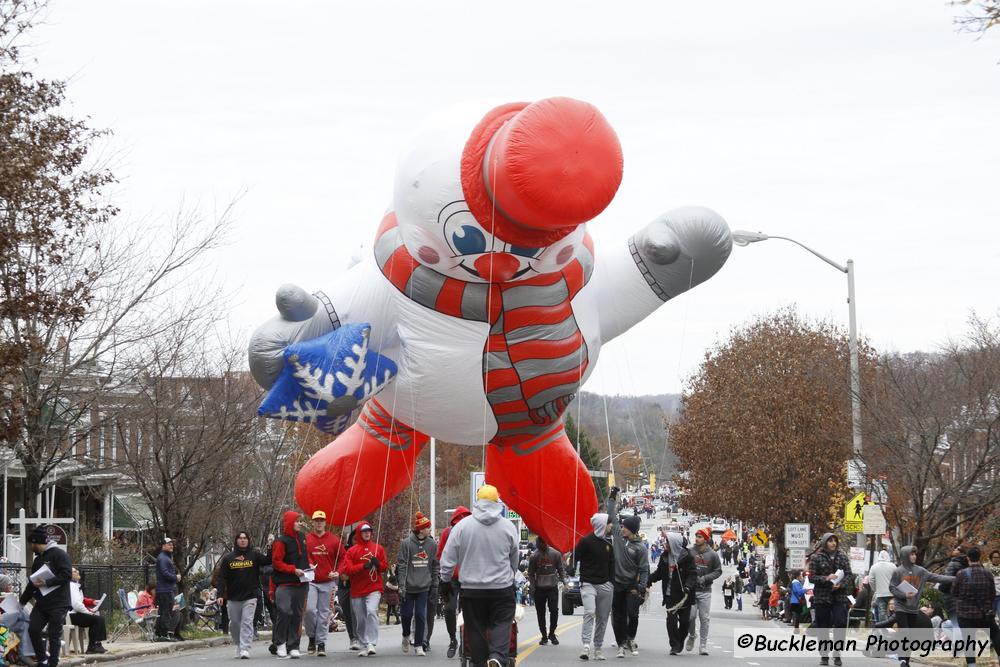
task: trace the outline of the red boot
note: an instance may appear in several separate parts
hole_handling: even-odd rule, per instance
[[[357,422],[311,458],[296,476],[295,499],[308,516],[317,510],[325,511],[332,525],[347,525],[368,516],[409,485],[413,478],[416,460],[429,437],[396,420],[376,400],[371,400],[364,408]]]
[[[595,489],[587,468],[580,459],[560,424],[553,431],[526,443],[518,445],[491,445],[487,453],[486,482],[496,486],[503,502],[520,514],[527,526],[552,546],[563,552],[572,550],[580,539],[591,531],[590,517],[598,510]],[[537,449],[538,443],[546,443]]]

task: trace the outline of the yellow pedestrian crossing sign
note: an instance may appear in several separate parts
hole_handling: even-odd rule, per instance
[[[864,526],[864,509],[867,503],[865,492],[860,492],[849,500],[845,505],[844,516],[844,526],[845,532],[852,532],[859,533],[863,532]]]

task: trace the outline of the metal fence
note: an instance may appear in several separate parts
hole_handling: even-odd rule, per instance
[[[81,573],[81,584],[86,596],[97,600],[106,594],[106,598],[99,611],[111,628],[116,624],[112,622],[121,617],[122,609],[118,594],[119,590],[142,592],[147,583],[155,580],[155,565],[147,563],[135,565],[88,565],[84,564],[74,565]],[[0,573],[11,577],[15,592],[19,594],[23,591],[26,584],[26,574],[22,565],[14,563],[0,563]],[[117,612],[117,618],[112,618]]]

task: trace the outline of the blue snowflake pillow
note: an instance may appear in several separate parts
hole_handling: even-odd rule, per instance
[[[398,369],[395,362],[369,349],[370,323],[345,324],[323,336],[289,345],[284,352],[284,368],[258,409],[258,414],[267,417],[312,424],[325,433],[336,435],[344,431],[354,420],[364,403],[396,376]]]

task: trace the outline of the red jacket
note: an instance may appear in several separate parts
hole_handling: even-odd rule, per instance
[[[325,583],[333,580],[332,573],[340,571],[347,561],[347,555],[339,539],[333,533],[326,531],[321,538],[312,532],[307,533],[306,540],[310,563],[316,565],[315,578],[316,583]]]
[[[294,564],[285,563],[284,560],[286,553],[285,544],[280,540],[275,540],[272,546],[272,567],[277,572],[282,572],[288,574],[294,574],[296,567]],[[298,512],[289,510],[285,512],[283,516],[283,534],[293,539],[301,539],[301,535],[296,529],[295,524],[299,516]],[[303,585],[300,583],[296,582],[294,583],[286,583],[280,585]]]
[[[442,554],[450,534],[451,529],[461,520],[471,515],[471,511],[464,506],[460,505],[455,508],[449,527],[448,525],[441,534],[436,556],[439,563],[440,562]],[[453,575],[453,580],[458,580],[458,568],[456,565]]]
[[[347,564],[344,572],[350,577],[350,590],[352,598],[364,597],[371,593],[383,591],[382,573],[388,568],[385,552],[382,546],[378,544],[373,540],[364,541],[361,535],[360,528],[363,522],[358,524],[356,531],[356,542],[347,552]],[[377,567],[373,571],[367,568],[368,562],[374,559],[377,563]]]

